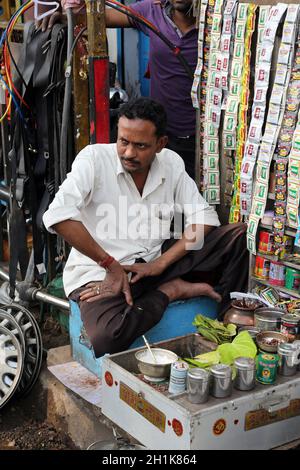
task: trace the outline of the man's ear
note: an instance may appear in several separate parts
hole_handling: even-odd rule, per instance
[[[159,138],[158,141],[157,145],[157,149],[156,153],[159,153],[167,144],[168,140],[168,136],[163,136]]]

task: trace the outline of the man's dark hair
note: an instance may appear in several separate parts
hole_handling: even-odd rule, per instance
[[[118,118],[124,116],[128,119],[139,119],[151,121],[154,125],[156,129],[156,133],[157,137],[161,137],[166,135],[166,130],[167,118],[166,113],[163,106],[157,102],[149,98],[140,97],[122,105],[119,110]]]

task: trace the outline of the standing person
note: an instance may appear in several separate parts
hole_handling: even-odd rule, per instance
[[[167,147],[178,153],[184,159],[186,171],[195,180],[195,150],[196,112],[192,105],[191,94],[192,80],[176,56],[164,42],[153,32],[147,27],[118,11],[106,7],[105,14],[107,28],[124,27],[132,27],[140,30],[149,36],[150,40],[149,67],[151,81],[150,86],[150,96],[163,105],[166,111],[168,120],[167,132],[168,138]],[[164,34],[170,42],[180,49],[190,67],[193,74],[197,63],[197,45],[198,31],[196,27],[196,20],[192,13],[193,5],[193,0],[143,0],[136,3],[131,4],[130,8],[143,16],[157,27],[160,32]],[[63,8],[74,8],[81,4],[81,0],[62,0]],[[49,22],[49,28],[59,18],[60,14],[54,14]],[[46,18],[42,29],[45,29],[48,21]]]
[[[93,144],[83,149],[75,159],[72,168],[43,217],[46,228],[61,235],[72,247],[63,275],[65,294],[79,303],[82,320],[97,357],[127,349],[134,340],[154,326],[161,319],[168,304],[174,300],[206,295],[220,302],[222,297],[221,309],[228,302],[230,290],[242,288],[247,278],[247,264],[244,223],[221,227],[215,210],[207,204],[200,194],[195,183],[184,170],[184,163],[180,156],[171,150],[164,148],[167,141],[166,130],[166,113],[160,104],[149,98],[139,98],[120,107],[117,144]],[[178,239],[171,239],[170,226],[174,212],[180,206],[186,221],[183,232]],[[214,272],[218,274],[218,288],[213,288],[210,284],[197,281],[198,272]],[[183,278],[194,275],[192,283]],[[129,283],[128,272],[132,275]]]

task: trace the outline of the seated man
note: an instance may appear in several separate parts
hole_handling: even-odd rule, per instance
[[[183,299],[206,295],[221,303],[221,296],[210,284],[201,282],[197,277],[205,272],[217,274],[218,288],[223,297],[222,307],[228,302],[229,292],[243,286],[247,277],[247,266],[245,240],[245,226],[240,224],[221,227],[216,213],[201,196],[194,181],[187,175],[182,158],[171,150],[164,148],[167,142],[166,131],[166,114],[163,107],[152,99],[140,98],[120,107],[117,143],[89,145],[78,154],[68,175],[43,218],[46,228],[59,234],[72,246],[64,271],[63,278],[66,295],[79,303],[83,323],[97,357],[127,349],[134,340],[158,323],[169,303],[177,299]],[[177,238],[171,239],[170,229],[172,217],[181,210],[180,221],[184,218],[185,222],[183,233],[179,230],[174,234]]]

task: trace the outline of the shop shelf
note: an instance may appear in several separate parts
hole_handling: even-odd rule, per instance
[[[282,264],[288,267],[295,269],[300,270],[300,261],[299,264],[288,261],[287,260],[278,258],[278,256],[265,254],[263,253],[257,252],[257,255],[261,257],[269,260],[272,261],[280,262]]]
[[[267,286],[272,288],[278,291],[289,295],[292,297],[296,298],[300,298],[300,293],[280,286],[276,286],[272,284],[266,280],[263,280],[253,275],[251,275],[251,279],[256,282]]]
[[[296,229],[288,228],[288,226],[285,230],[285,234],[291,236],[295,237],[296,235]],[[272,231],[272,226],[270,225],[260,223],[259,226],[259,228],[261,228]]]

